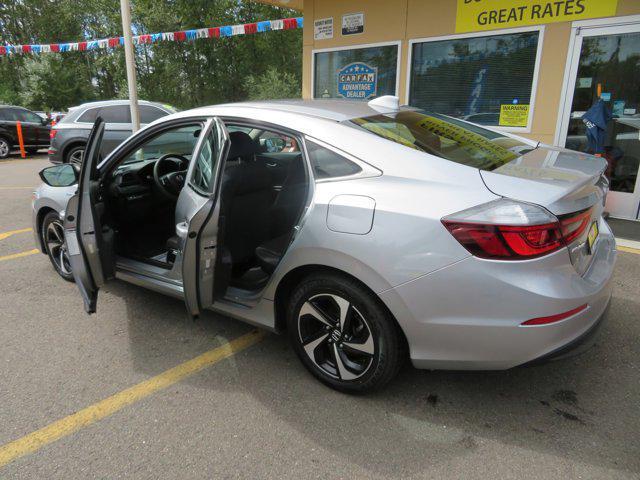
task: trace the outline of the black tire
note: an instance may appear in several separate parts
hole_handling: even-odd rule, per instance
[[[381,388],[394,378],[403,362],[403,353],[401,332],[387,311],[373,294],[359,283],[340,274],[322,273],[308,276],[292,291],[287,310],[287,326],[289,338],[296,353],[304,365],[314,376],[327,385],[337,390],[350,393],[362,393]],[[341,310],[345,312],[343,323],[339,320]]]
[[[57,273],[65,280],[70,282],[74,281],[73,277],[66,253],[66,245],[64,242],[62,223],[57,212],[51,211],[44,216],[41,226],[41,235],[46,253]],[[54,234],[57,230],[58,234]]]
[[[64,163],[71,163],[79,165],[82,163],[82,156],[85,149],[85,145],[76,145],[68,150],[65,155],[64,159]]]
[[[0,136],[0,159],[3,159],[7,158],[10,154],[11,150],[11,141],[9,140],[5,137]]]

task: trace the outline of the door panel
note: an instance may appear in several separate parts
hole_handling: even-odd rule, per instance
[[[187,176],[189,180],[181,192],[178,200],[176,233],[181,236],[183,246],[182,259],[183,286],[187,310],[191,316],[197,317],[203,309],[210,307],[214,300],[214,278],[217,255],[220,208],[219,198],[221,175],[230,145],[229,136],[225,126],[219,119],[215,118],[208,123],[204,131],[203,139],[191,164]]]
[[[283,185],[288,175],[291,162],[299,161],[301,154],[300,152],[282,152],[278,153],[264,153],[256,155],[256,160],[264,163],[271,174],[272,183],[277,189]]]
[[[77,193],[69,201],[65,211],[64,228],[66,245],[68,249],[71,267],[76,284],[80,291],[87,313],[94,313],[96,309],[97,297],[99,289],[108,279],[113,277],[113,258],[112,254],[113,234],[108,228],[103,229],[101,222],[103,204],[100,198],[98,173],[97,169],[101,141],[104,133],[104,123],[99,118],[95,123],[88,140],[86,152],[79,176]]]

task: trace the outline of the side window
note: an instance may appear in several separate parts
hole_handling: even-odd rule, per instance
[[[168,113],[156,107],[147,105],[140,105],[140,122],[143,124],[147,124],[152,122],[169,114]]]
[[[10,121],[13,119],[11,115],[10,114],[10,110],[6,109],[0,109],[0,121]]]
[[[216,130],[214,126],[204,142],[201,151],[197,157],[190,183],[197,189],[204,192],[212,192],[213,175],[217,161],[217,153],[219,148],[217,144]]]
[[[41,117],[40,117],[36,114],[27,110],[25,110],[19,109],[21,110],[16,110],[17,115],[17,119],[22,122],[35,123],[41,123],[42,119]]]
[[[301,151],[298,142],[295,138],[282,134],[271,131],[264,131],[257,137],[260,145],[264,152],[273,153],[297,153]]]
[[[358,165],[335,152],[319,145],[311,141],[306,141],[309,157],[316,179],[321,179],[341,177],[353,175],[363,171]]]
[[[98,116],[99,108],[92,108],[85,111],[85,112],[80,115],[76,121],[79,122],[94,123],[96,120]]]
[[[113,106],[109,106],[100,108],[99,116],[107,123],[122,123],[124,124],[131,123],[130,107],[127,105],[117,105]]]
[[[142,161],[154,160],[159,158],[164,155],[170,154],[182,156],[190,160],[201,132],[201,125],[189,125],[164,131],[152,138],[127,157],[123,162],[127,164]]]

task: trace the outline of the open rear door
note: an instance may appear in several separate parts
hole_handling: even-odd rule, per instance
[[[183,242],[182,268],[184,293],[187,310],[191,316],[196,317],[205,309],[214,303],[214,273],[217,255],[220,208],[220,187],[222,174],[230,145],[229,134],[223,122],[217,117],[207,123],[204,137],[197,150],[196,155],[189,168],[187,183],[180,193],[178,205],[188,205],[187,210],[181,213],[182,218],[176,218],[176,229]]]
[[[113,277],[113,267],[109,266],[110,258],[101,258],[109,255],[110,249],[107,244],[112,244],[112,233],[110,229],[103,231],[101,223],[101,214],[105,206],[100,198],[98,173],[97,166],[100,160],[100,148],[104,131],[105,125],[100,117],[95,123],[88,139],[80,172],[77,192],[68,202],[64,219],[64,232],[73,276],[82,296],[87,314],[95,313],[98,290],[104,284],[105,279]],[[104,265],[109,265],[105,270]]]

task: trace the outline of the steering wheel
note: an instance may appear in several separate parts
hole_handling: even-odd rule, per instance
[[[153,179],[161,194],[170,199],[175,200],[178,196],[185,183],[186,173],[187,170],[182,168],[183,165],[188,165],[189,160],[182,155],[169,153],[162,156],[156,161],[153,170]]]

